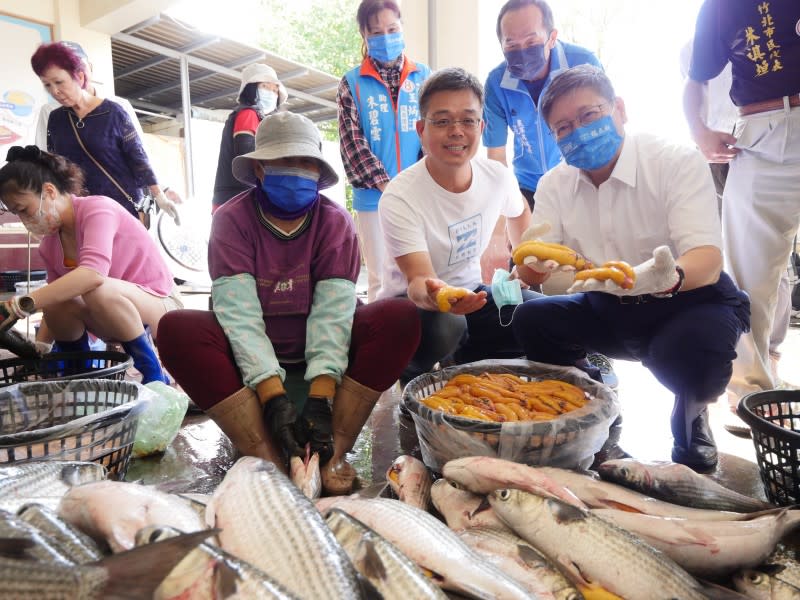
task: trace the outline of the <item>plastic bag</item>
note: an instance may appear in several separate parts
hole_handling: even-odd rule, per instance
[[[617,396],[609,387],[594,381],[579,369],[521,360],[488,360],[460,365],[422,375],[409,382],[403,393],[403,402],[411,413],[419,440],[423,463],[438,473],[449,460],[466,456],[490,456],[531,465],[545,465],[563,468],[588,468],[595,453],[601,449],[609,434],[609,427],[620,412]],[[590,394],[591,400],[585,406],[548,421],[532,421],[499,423],[470,420],[451,416],[420,403],[423,398],[442,388],[450,378],[460,373],[480,374],[484,372],[497,373],[510,373],[526,379],[559,379],[577,386]]]
[[[161,382],[155,381],[145,385],[154,395],[148,407],[140,419],[133,447],[133,456],[137,458],[164,452],[177,434],[187,411],[189,399],[187,395]]]

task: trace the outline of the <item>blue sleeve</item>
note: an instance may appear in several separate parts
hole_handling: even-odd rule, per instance
[[[503,108],[498,95],[499,80],[495,77],[494,71],[487,79],[485,87],[485,101],[483,115],[485,126],[482,138],[483,144],[488,148],[503,147],[506,145],[508,134],[508,125]],[[496,83],[492,82],[494,77]]]
[[[141,139],[125,110],[119,105],[109,101],[114,108],[116,126],[120,136],[120,150],[127,160],[127,165],[134,176],[137,184],[142,187],[158,184],[155,174],[152,169]]]
[[[720,26],[720,7],[715,0],[706,0],[701,7],[697,18],[692,50],[692,55],[688,73],[691,80],[701,82],[708,81],[720,74],[729,60],[728,51],[723,42],[722,33]]]

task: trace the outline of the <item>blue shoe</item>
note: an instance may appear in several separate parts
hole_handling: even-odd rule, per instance
[[[612,360],[603,355],[598,353],[592,353],[585,356],[588,362],[599,370],[603,383],[615,391],[618,387],[618,378],[614,370]]]

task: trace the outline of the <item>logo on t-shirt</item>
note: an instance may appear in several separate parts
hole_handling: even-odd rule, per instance
[[[480,248],[482,218],[479,214],[449,226],[448,229],[451,246],[450,256],[448,264],[452,265],[472,258],[478,256]]]

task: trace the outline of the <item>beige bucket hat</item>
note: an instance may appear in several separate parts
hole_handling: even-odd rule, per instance
[[[279,95],[278,105],[284,104],[288,97],[287,90],[278,78],[275,70],[271,67],[262,63],[253,63],[244,68],[241,74],[241,83],[239,93],[240,94],[246,85],[250,83],[258,83],[265,82],[277,84],[279,88],[278,97]]]
[[[259,185],[252,168],[253,160],[270,160],[293,157],[308,157],[316,159],[320,166],[319,190],[326,189],[336,184],[340,178],[323,156],[321,138],[318,128],[307,117],[289,112],[278,112],[267,116],[261,121],[256,132],[254,151],[234,158],[232,162],[232,173],[236,179],[246,184],[254,186]]]

